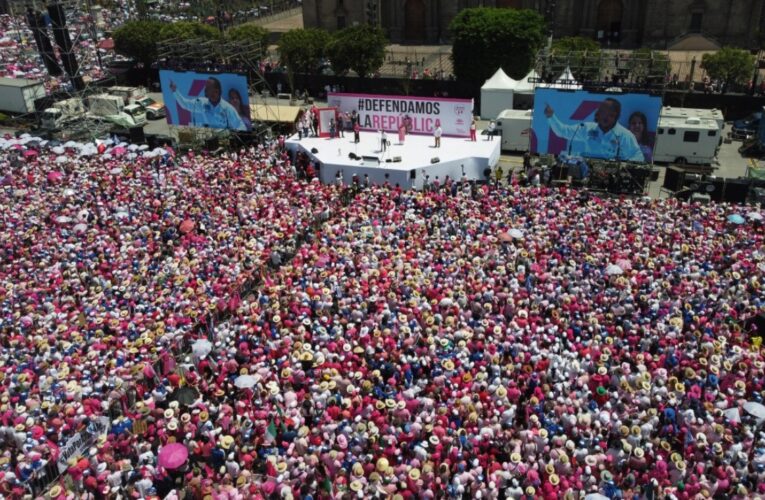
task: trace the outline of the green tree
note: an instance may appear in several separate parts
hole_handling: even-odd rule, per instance
[[[151,64],[157,58],[157,43],[161,38],[160,33],[164,25],[160,21],[146,20],[135,20],[126,22],[114,31],[112,35],[115,45],[115,51],[119,54],[147,65]]]
[[[670,73],[671,68],[671,64],[667,54],[646,48],[642,48],[632,52],[629,57],[628,66],[631,75],[634,79],[645,80],[655,80],[659,82],[664,81],[665,77]]]
[[[216,28],[196,21],[180,21],[172,23],[163,24],[160,33],[160,41],[175,39],[177,40],[202,39],[214,39],[219,38],[220,34]]]
[[[361,77],[369,76],[381,67],[384,61],[385,51],[388,42],[381,29],[367,25],[356,25],[336,32],[326,48],[326,53],[330,59],[333,71],[339,75],[346,74],[349,70],[353,70]]]
[[[512,77],[518,79],[523,77],[533,65],[537,51],[541,48],[545,38],[545,24],[542,16],[531,10],[484,8],[463,9],[453,20],[450,26],[453,40],[452,55],[455,76],[460,80],[481,84],[501,66]]]
[[[252,22],[249,22],[232,27],[227,30],[225,34],[226,38],[233,41],[253,41],[259,43],[264,53],[267,52],[270,32],[261,26]]]
[[[579,81],[590,80],[597,80],[602,66],[600,45],[593,39],[582,37],[566,37],[554,41],[551,48],[549,66],[557,77],[566,67],[570,67],[572,73]]]
[[[703,55],[701,64],[701,68],[705,70],[709,77],[713,79],[720,79],[723,83],[723,91],[725,91],[730,84],[742,84],[752,77],[756,58],[746,50],[732,47],[724,47],[714,53],[708,53]]]
[[[296,73],[315,73],[318,69],[320,61],[326,56],[326,49],[332,39],[328,32],[318,29],[293,29],[283,34],[279,40],[278,49],[282,63],[286,65],[289,71]]]

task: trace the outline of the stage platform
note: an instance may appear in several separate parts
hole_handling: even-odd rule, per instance
[[[332,139],[312,137],[299,140],[297,134],[286,139],[286,147],[293,152],[304,151],[312,160],[320,162],[320,180],[325,183],[336,183],[336,173],[341,170],[344,184],[350,184],[355,174],[362,182],[366,173],[373,184],[381,184],[387,181],[392,185],[398,185],[405,189],[421,188],[427,175],[432,183],[437,177],[440,183],[447,177],[459,180],[464,175],[470,180],[484,180],[484,169],[493,167],[499,162],[501,138],[497,136],[492,142],[479,134],[476,143],[465,138],[441,137],[441,148],[435,148],[433,136],[417,135],[407,135],[403,144],[398,142],[398,135],[387,134],[390,145],[385,153],[381,151],[380,133],[361,132],[359,144],[353,143],[353,133],[346,132],[344,137]],[[349,157],[350,152],[362,159],[356,160]],[[438,157],[437,164],[431,161]]]

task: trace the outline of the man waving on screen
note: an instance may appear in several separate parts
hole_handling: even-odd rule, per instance
[[[547,103],[543,111],[551,129],[557,136],[568,141],[568,145],[565,151],[568,155],[572,155],[639,162],[644,162],[645,158],[633,134],[618,122],[621,111],[621,104],[616,99],[607,98],[600,105],[595,114],[595,121],[591,123],[564,124],[555,116],[554,111]]]
[[[192,114],[192,126],[239,130],[246,131],[246,126],[238,112],[232,105],[222,99],[222,87],[220,81],[214,77],[209,77],[205,85],[204,97],[192,98],[184,96],[178,91],[175,83],[170,81],[169,88],[173,92],[177,103]]]

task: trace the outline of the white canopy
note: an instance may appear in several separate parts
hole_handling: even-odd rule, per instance
[[[500,67],[494,74],[494,75],[485,82],[481,88],[483,90],[502,90],[513,89],[517,83],[517,81],[508,76]]]
[[[532,80],[536,81],[539,77],[538,73],[534,69],[533,68],[529,73],[516,83],[514,90],[515,94],[533,94],[536,84],[529,81]]]
[[[517,82],[506,74],[500,67],[492,77],[487,80],[481,88],[481,117],[485,119],[495,119],[501,111],[513,108],[513,90]]]
[[[575,79],[571,71],[570,67],[567,66],[561,74],[556,80],[554,88],[582,88]]]

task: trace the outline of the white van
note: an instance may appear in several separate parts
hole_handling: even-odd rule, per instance
[[[665,117],[661,116],[656,134],[653,158],[655,162],[708,165],[712,163],[722,142],[722,132],[716,120],[710,119],[702,119],[697,117],[681,118]]]
[[[666,106],[662,108],[660,116],[662,118],[679,118],[683,119],[692,118],[698,118],[702,120],[712,120],[716,122],[720,131],[724,130],[724,118],[721,110],[717,109],[687,108],[679,108]]]

